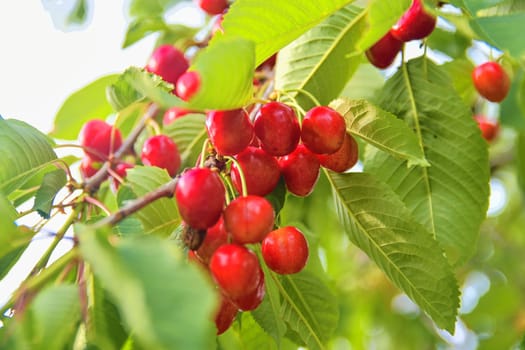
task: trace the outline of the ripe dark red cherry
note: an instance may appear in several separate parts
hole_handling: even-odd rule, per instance
[[[392,36],[391,30],[389,31],[377,42],[365,52],[366,56],[371,64],[378,68],[382,69],[386,68],[391,65],[402,48],[404,43]]]
[[[257,256],[251,251],[242,245],[234,244],[225,244],[218,248],[212,256],[209,265],[212,276],[214,280],[226,296],[233,299],[237,299],[248,295],[255,291],[259,285],[262,278],[261,268]]]
[[[328,154],[333,153],[339,149],[343,143],[346,132],[346,124],[344,119],[337,111],[325,106],[318,106],[309,110],[305,115],[302,123],[301,138],[304,145],[312,152],[318,154]]]
[[[285,180],[286,186],[289,192],[302,197],[309,195],[313,190],[319,176],[320,170],[320,164],[317,156],[308,150],[303,144],[299,144],[295,150],[287,156],[281,157],[278,161],[280,168]]]
[[[210,15],[215,15],[220,14],[225,11],[228,7],[228,1],[226,0],[195,0],[195,3],[204,11]]]
[[[238,154],[235,157],[242,170],[246,180],[247,194],[264,196],[272,192],[276,187],[280,177],[280,170],[277,160],[263,150],[259,148],[249,146]],[[231,171],[231,178],[236,189],[240,194],[242,191],[242,186],[240,174],[237,164],[233,163]]]
[[[174,107],[169,108],[165,111],[163,118],[163,125],[167,125],[171,124],[174,120],[191,113],[191,111],[180,107]]]
[[[238,307],[231,301],[225,296],[221,296],[221,301],[218,309],[215,315],[214,321],[216,325],[217,331],[217,336],[223,333],[230,327],[234,320],[238,312]]]
[[[145,67],[146,71],[153,73],[161,77],[165,81],[175,85],[180,76],[189,68],[189,64],[182,52],[172,45],[161,45],[154,50]]]
[[[224,222],[226,230],[232,235],[234,242],[244,244],[261,242],[268,233],[273,229],[275,214],[272,205],[264,197],[249,195],[245,197],[238,197],[229,204],[224,211]]]
[[[292,274],[301,271],[304,267],[308,258],[308,244],[303,234],[297,228],[290,226],[286,226],[275,230],[269,233],[262,243],[262,256],[267,266],[274,271],[280,274]]]
[[[219,219],[222,213],[225,195],[225,189],[219,175],[208,168],[193,168],[181,174],[176,187],[175,192],[179,212],[183,220],[190,226],[196,229],[206,229],[214,225]]]
[[[87,179],[95,175],[102,165],[100,162],[93,161],[90,157],[86,156],[82,158],[79,168],[81,173],[81,174],[84,179]]]
[[[490,120],[480,115],[478,115],[474,117],[477,122],[482,134],[482,137],[489,142],[491,142],[498,135],[499,131],[499,124],[496,122]]]
[[[258,286],[253,292],[249,294],[236,299],[232,299],[232,301],[240,310],[245,311],[249,311],[254,310],[260,305],[264,298],[265,294],[265,288],[264,275],[261,270],[261,279]]]
[[[181,158],[177,147],[174,141],[166,135],[157,135],[149,138],[145,141],[142,148],[141,159],[144,165],[151,166],[155,166],[161,168],[166,169],[171,177],[175,176],[181,165]]]
[[[472,73],[472,77],[474,85],[479,94],[491,102],[500,102],[505,99],[510,88],[510,78],[499,63],[491,61],[480,65],[475,68]]]
[[[268,153],[275,156],[282,156],[291,153],[296,147],[299,141],[301,133],[297,117],[293,109],[287,105],[279,102],[274,101],[263,105],[257,114],[254,123],[254,130],[256,135],[260,141],[261,147]]]
[[[116,128],[102,120],[98,120],[94,119],[87,122],[80,131],[79,140],[80,145],[82,146],[86,155],[95,161],[103,161],[107,160],[110,154],[118,150],[122,144],[122,137],[120,131]]]
[[[133,164],[125,163],[120,163],[115,166],[114,172],[115,172],[122,180],[126,178],[127,174],[127,170],[133,168],[134,166]],[[117,191],[120,185],[120,180],[112,176],[111,181],[112,190]]]
[[[349,169],[355,165],[358,159],[358,145],[354,138],[350,134],[346,133],[343,144],[340,149],[335,152],[331,154],[317,155],[321,165],[322,166],[333,171],[341,173]]]
[[[432,33],[436,25],[437,18],[433,15],[427,12],[424,7],[421,0],[413,0],[411,7],[407,10],[393,27],[392,26],[391,32],[394,37],[399,40],[405,42],[418,39],[423,39]]]
[[[228,242],[228,234],[225,228],[224,221],[222,217],[216,222],[218,223],[207,229],[206,234],[204,240],[201,245],[196,251],[197,255],[201,258],[203,262],[208,263],[212,255],[218,247]]]
[[[253,126],[250,121],[247,113],[242,109],[234,110],[221,110],[207,112],[206,125],[209,137],[213,145],[219,154],[224,155],[234,155],[245,149],[250,143],[254,135]]]
[[[201,81],[199,73],[196,71],[187,71],[181,75],[177,81],[175,91],[177,96],[178,96],[185,101],[189,101],[198,91],[200,89]]]

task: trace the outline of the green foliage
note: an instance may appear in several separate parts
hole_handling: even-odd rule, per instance
[[[202,145],[208,136],[205,127],[205,115],[201,114],[188,114],[182,118],[178,118],[164,128],[164,133],[174,140],[181,155],[182,163],[182,168],[194,166],[202,149]]]
[[[67,179],[65,172],[61,169],[59,169],[54,171],[46,173],[43,178],[42,183],[37,192],[35,196],[35,202],[34,200],[33,210],[36,210],[43,218],[48,219],[50,218],[50,214],[55,196],[60,189],[66,185]]]

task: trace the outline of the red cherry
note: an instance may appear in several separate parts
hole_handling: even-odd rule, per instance
[[[89,157],[86,156],[82,158],[79,168],[83,179],[87,179],[95,175],[101,167],[103,165],[99,162],[94,161]]]
[[[401,50],[403,46],[403,42],[397,39],[392,35],[391,30],[384,35],[384,36],[365,52],[366,56],[371,64],[378,68],[382,69],[386,68],[392,64],[398,54]]]
[[[275,230],[269,233],[262,243],[262,255],[265,262],[270,269],[280,274],[292,274],[301,271],[304,267],[307,261],[309,252],[307,242],[303,234],[297,228],[290,226],[286,226]]]
[[[221,299],[219,307],[215,315],[214,320],[216,325],[217,331],[217,335],[224,333],[231,325],[235,319],[238,312],[238,307],[234,303],[224,296],[221,296]]]
[[[255,291],[259,285],[262,278],[261,268],[256,255],[244,246],[236,244],[225,244],[218,248],[214,253],[211,258],[209,266],[213,278],[225,295],[233,299],[237,299],[248,295]]]
[[[222,213],[225,195],[225,191],[224,186],[218,174],[208,168],[193,168],[181,174],[176,187],[175,192],[179,212],[183,220],[192,228],[204,230],[214,225],[219,219]]]
[[[291,153],[296,147],[299,141],[301,133],[297,117],[293,109],[287,105],[276,101],[263,105],[255,117],[254,126],[255,133],[261,143],[261,147],[270,154],[276,156],[282,156]]]
[[[253,126],[250,121],[247,113],[242,109],[236,109],[236,110],[214,111],[207,112],[206,125],[208,134],[213,145],[219,154],[224,155],[234,155],[245,149],[250,143],[254,135]]]
[[[354,138],[350,134],[346,133],[343,144],[340,149],[335,152],[331,154],[317,155],[321,165],[322,166],[333,171],[341,173],[349,169],[355,165],[358,159],[358,145]]]
[[[175,85],[180,76],[189,68],[189,64],[182,52],[172,45],[161,45],[154,50],[145,67],[146,71],[153,73],[161,77],[165,81]]]
[[[308,150],[303,144],[299,144],[295,151],[286,156],[282,157],[278,161],[280,168],[285,180],[286,186],[289,192],[302,197],[309,195],[313,190],[319,176],[320,170],[320,164],[317,156]]]
[[[474,117],[477,122],[482,134],[482,137],[489,142],[491,141],[498,135],[499,131],[499,124],[497,123],[487,119],[483,116],[478,115]]]
[[[95,119],[87,122],[81,129],[79,137],[79,143],[83,148],[86,155],[95,161],[105,161],[109,156],[120,148],[122,144],[122,137],[119,130],[104,121]]]
[[[275,215],[273,208],[269,201],[263,197],[257,196],[249,195],[245,197],[238,197],[229,204],[224,211],[224,221],[226,230],[232,235],[234,241],[241,244],[261,242],[264,238],[273,228]]]
[[[191,111],[180,107],[174,107],[169,108],[165,111],[163,118],[163,125],[167,125],[171,124],[174,120],[191,113]]]
[[[204,11],[210,15],[216,15],[220,14],[225,11],[228,7],[228,1],[226,0],[194,0],[197,5],[198,6]]]
[[[240,310],[245,311],[251,311],[256,309],[262,302],[264,298],[265,294],[265,288],[264,275],[261,269],[261,279],[258,286],[253,292],[249,294],[236,299],[232,299],[232,301]]]
[[[411,7],[407,10],[393,27],[392,26],[391,32],[394,37],[399,40],[405,42],[418,39],[423,39],[432,33],[436,25],[437,18],[433,15],[427,12],[424,7],[421,0],[413,0]]]
[[[319,154],[328,154],[333,153],[339,149],[343,143],[346,132],[346,124],[344,119],[337,111],[325,106],[318,106],[309,110],[305,115],[302,123],[301,138],[304,144],[311,152]]]
[[[127,175],[127,170],[133,168],[134,166],[133,164],[125,163],[120,163],[115,166],[114,172],[122,179],[125,179]],[[112,177],[111,180],[112,189],[115,191],[118,190],[118,189],[120,185],[120,181],[114,177]]]
[[[235,157],[243,172],[246,181],[247,193],[253,195],[264,196],[272,192],[277,185],[280,177],[280,172],[279,165],[276,159],[263,150],[259,148],[249,146],[238,154]],[[238,166],[234,163],[231,169],[231,178],[236,189],[240,194],[242,191],[242,184]]]
[[[224,221],[221,215],[219,220],[214,225],[207,229],[206,234],[204,240],[201,245],[196,251],[197,255],[201,258],[203,262],[208,263],[210,258],[217,248],[224,244],[228,243],[228,234],[225,228]]]
[[[141,159],[144,165],[151,166],[155,166],[161,168],[166,169],[171,177],[175,176],[181,165],[181,158],[177,147],[174,141],[166,135],[157,135],[149,138],[145,141],[142,148]]]
[[[188,101],[197,93],[200,88],[201,82],[199,73],[196,71],[187,71],[181,75],[177,81],[175,91],[176,91],[176,95],[180,97],[183,101]]]
[[[500,64],[496,62],[487,62],[480,65],[475,68],[472,73],[472,77],[474,85],[479,94],[491,102],[500,102],[505,99],[510,88],[510,78]]]

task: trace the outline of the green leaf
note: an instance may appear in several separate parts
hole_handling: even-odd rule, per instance
[[[525,57],[525,42],[521,39],[520,35],[511,35],[508,33],[519,33],[523,28],[523,24],[525,20],[525,12],[511,14],[476,18],[471,20],[471,24],[474,30],[486,41],[490,44],[504,51],[507,51],[516,58],[521,58]]]
[[[279,52],[279,57],[276,68],[276,89],[284,91],[291,90],[290,95],[295,97],[300,105],[307,110],[316,104],[301,92],[293,91],[297,89],[307,91],[316,97],[321,104],[325,105],[340,94],[347,82],[355,71],[361,60],[361,56],[355,54],[356,40],[365,31],[365,13],[362,9],[349,5],[339,10],[320,24],[310,30]]]
[[[179,226],[181,222],[175,200],[170,198],[162,198],[153,202],[137,212],[135,216],[140,219],[144,228],[146,234],[154,234],[167,237]],[[171,180],[166,170],[155,167],[136,166],[132,169],[129,169],[127,173],[127,183],[137,198],[143,196],[147,193],[152,191]]]
[[[144,349],[207,349],[212,347],[215,331],[211,316],[216,304],[216,295],[208,280],[196,266],[187,263],[182,257],[181,251],[171,243],[153,236],[141,236],[140,238],[119,240],[114,246],[109,243],[110,229],[93,230],[89,227],[79,225],[75,227],[80,242],[79,247],[82,255],[91,266],[95,275],[101,282],[112,297],[129,330]]]
[[[291,275],[282,275],[278,279],[274,273],[271,274],[279,287],[282,299],[281,310],[281,317],[287,323],[291,330],[297,332],[301,339],[309,349],[323,349],[325,344],[329,340],[337,325],[339,317],[339,311],[337,301],[335,296],[329,288],[318,278],[314,275],[306,271]]]
[[[124,41],[122,45],[123,49],[128,47],[147,36],[155,32],[160,31],[166,29],[166,24],[162,17],[156,16],[151,17],[140,17],[133,20],[129,23],[126,33]]]
[[[381,109],[364,100],[358,100],[338,99],[330,102],[330,107],[336,110],[345,118],[348,132],[361,138],[370,144],[382,150],[399,159],[408,160],[407,167],[414,165],[427,166],[429,165],[420,147],[415,134],[404,122],[398,119],[392,114]]]
[[[463,35],[458,31],[451,32],[453,31],[444,30],[440,28],[435,28],[431,34],[426,40],[427,45],[432,49],[439,51],[445,54],[454,59],[464,57],[467,49],[472,44],[471,40]]]
[[[163,133],[172,138],[176,144],[181,155],[182,163],[181,168],[190,167],[194,166],[201,152],[202,146],[207,137],[208,137],[205,125],[205,115],[192,113],[176,119],[164,128]]]
[[[255,65],[257,66],[273,54],[319,23],[328,16],[352,1],[353,0],[308,1],[254,0],[235,1],[225,16],[222,23],[226,36],[243,37],[255,43]]]
[[[516,165],[518,184],[521,190],[523,198],[525,199],[525,132],[522,131],[518,136],[517,140],[516,151],[517,152],[516,157]]]
[[[88,8],[87,1],[85,0],[76,0],[74,7],[72,9],[67,18],[67,24],[82,24],[86,22],[87,18],[88,11],[87,6]]]
[[[128,9],[130,16],[134,17],[155,16],[162,16],[170,8],[176,4],[180,2],[180,0],[153,0],[155,1],[147,0],[131,0]]]
[[[8,194],[24,184],[28,180],[39,170],[53,161],[57,158],[51,146],[51,142],[46,136],[36,129],[24,122],[12,119],[8,120],[0,119],[0,140],[2,140],[2,157],[0,157],[0,193]]]
[[[511,81],[511,87],[507,96],[500,104],[500,108],[499,119],[502,125],[525,131],[525,75],[523,69],[519,69],[515,73]]]
[[[53,129],[49,135],[59,139],[70,140],[76,140],[82,127],[88,120],[95,119],[105,119],[112,111],[111,105],[106,101],[106,87],[115,82],[119,75],[111,74],[102,77],[92,82],[69,96],[63,103],[55,117]]]
[[[374,179],[374,177],[366,173],[337,174],[332,172],[326,172],[332,184],[339,217],[351,241],[364,251],[378,266],[398,288],[402,290],[428,314],[440,328],[444,328],[453,333],[459,302],[459,291],[454,275],[438,244],[427,230],[413,219],[409,211],[393,191],[386,185]]]
[[[385,79],[378,69],[370,64],[361,64],[356,71],[341,93],[341,96],[352,99],[365,99],[373,102],[377,91],[384,85]]]
[[[408,62],[387,82],[380,96],[380,106],[401,118],[415,131],[421,148],[431,166],[406,168],[402,161],[392,158],[388,154],[369,148],[365,156],[365,170],[372,173],[385,182],[398,194],[413,215],[443,246],[450,261],[454,264],[464,262],[475,250],[480,226],[485,217],[488,206],[489,186],[489,173],[487,145],[481,134],[469,108],[459,98],[442,68],[425,59],[421,58]]]
[[[443,67],[447,72],[451,79],[453,85],[455,89],[462,99],[467,106],[473,105],[478,97],[478,94],[473,84],[471,72],[474,70],[474,66],[472,62],[466,58],[458,58],[443,64]],[[467,71],[470,74],[466,74]]]
[[[366,50],[384,36],[410,6],[412,1],[408,0],[387,1],[381,0],[372,0],[368,3],[367,10],[367,19],[368,29],[364,36],[361,37],[358,46],[362,52]]]
[[[61,169],[57,169],[44,175],[42,184],[36,193],[34,202],[33,209],[37,211],[41,217],[45,219],[49,219],[54,199],[58,191],[64,187],[67,181],[67,179],[65,171]]]
[[[17,325],[16,340],[18,349],[53,350],[63,350],[69,344],[77,329],[80,318],[80,306],[78,286],[74,285],[59,285],[48,287],[38,294],[31,303],[21,319],[21,323]]]
[[[242,350],[258,350],[262,349],[273,350],[277,350],[281,348],[276,345],[274,340],[268,334],[264,332],[256,321],[252,318],[253,313],[243,312],[240,315],[240,328],[238,332],[239,337],[242,344]]]
[[[475,15],[478,11],[495,6],[502,2],[504,0],[463,0],[461,1],[465,8],[471,13]]]
[[[140,234],[140,235],[144,234],[145,230],[140,220],[134,217],[127,217],[114,226],[115,232],[123,236],[126,236]]]

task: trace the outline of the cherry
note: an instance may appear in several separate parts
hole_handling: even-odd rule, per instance
[[[189,68],[189,64],[182,52],[172,45],[161,45],[154,50],[145,67],[146,71],[153,73],[161,77],[165,81],[175,85],[180,76]]]
[[[119,130],[102,120],[95,119],[87,122],[81,129],[79,137],[79,143],[83,148],[86,155],[95,161],[106,161],[110,154],[118,150],[122,144],[122,137]]]
[[[249,311],[254,310],[260,305],[264,298],[265,294],[265,288],[264,275],[261,269],[260,275],[261,273],[261,279],[256,289],[251,293],[241,297],[231,300],[240,310],[245,311]]]
[[[243,197],[238,197],[229,204],[224,211],[224,222],[226,230],[232,235],[234,241],[240,244],[261,242],[264,238],[273,228],[275,215],[273,208],[269,201],[259,196],[250,195]]]
[[[224,155],[234,155],[245,149],[250,143],[254,135],[253,126],[250,121],[247,113],[242,109],[237,109],[233,110],[219,110],[207,112],[206,123],[208,134],[213,145],[219,154]]]
[[[288,191],[298,196],[304,197],[308,195],[312,192],[320,173],[320,164],[317,156],[308,150],[303,144],[299,144],[294,152],[279,159],[278,162],[280,166],[281,172],[283,174]]]
[[[403,46],[403,42],[397,39],[392,35],[391,31],[389,31],[378,41],[365,52],[366,56],[371,64],[378,68],[382,69],[386,68],[391,65],[402,48]]]
[[[201,258],[203,262],[208,263],[212,255],[218,247],[228,242],[228,234],[225,228],[224,221],[221,215],[218,221],[214,225],[207,229],[205,237],[200,247],[196,250],[196,254]]]
[[[257,256],[251,251],[245,247],[237,244],[226,244],[219,247],[214,253],[211,258],[209,266],[213,279],[221,289],[225,295],[233,299],[241,298],[250,294],[256,290],[259,285],[263,275]]]
[[[120,163],[115,166],[114,172],[122,179],[124,179],[127,175],[127,170],[132,168],[135,166],[132,164],[127,163],[123,162],[125,163]],[[114,191],[118,190],[119,187],[121,182],[117,179],[114,177],[112,177],[111,182],[112,187]]]
[[[343,143],[346,132],[346,124],[344,119],[337,111],[325,106],[318,106],[309,110],[305,115],[302,123],[301,138],[304,144],[311,152],[319,154],[328,154],[333,153],[339,149]]]
[[[198,91],[200,89],[201,81],[199,73],[196,71],[187,71],[181,75],[177,81],[175,89],[176,95],[180,97],[183,101],[189,101]]]
[[[317,156],[320,162],[321,166],[336,172],[341,173],[349,169],[355,165],[358,159],[358,145],[354,138],[350,134],[346,133],[343,144],[340,149],[335,152],[331,154],[326,154]]]
[[[309,252],[307,242],[303,234],[296,228],[292,226],[286,226],[270,232],[262,243],[262,256],[267,266],[274,271],[280,274],[292,274],[301,271],[304,267],[307,261]]]
[[[480,65],[475,68],[472,73],[472,77],[474,85],[479,94],[491,102],[500,102],[505,99],[510,88],[510,78],[499,63],[491,61],[492,62],[487,62]]]
[[[279,165],[276,159],[261,149],[255,147],[249,146],[234,157],[240,166],[244,175],[246,182],[247,193],[253,195],[264,196],[272,192],[277,185],[280,177],[280,172]],[[237,164],[233,163],[231,170],[231,178],[236,189],[240,194],[242,191],[242,185],[241,178]]]
[[[287,105],[279,102],[274,101],[263,105],[256,115],[254,123],[254,128],[255,134],[261,142],[261,147],[270,154],[276,156],[282,156],[291,153],[296,147],[299,141],[301,134],[300,127],[295,113],[293,109]]]
[[[79,168],[83,179],[87,179],[93,176],[97,173],[101,166],[100,162],[93,161],[90,157],[86,156],[82,158]]]
[[[225,191],[224,186],[218,174],[208,168],[193,168],[181,174],[175,190],[175,196],[177,201],[179,213],[184,221],[190,226],[196,229],[206,229],[214,225],[219,219],[222,213],[225,195]]]
[[[174,141],[166,135],[157,135],[149,138],[145,141],[142,148],[141,159],[144,165],[151,166],[155,166],[161,168],[166,169],[171,177],[175,176],[181,165],[181,158],[177,147]]]
[[[269,70],[273,69],[276,63],[277,55],[277,53],[274,53],[273,55],[269,57],[264,61],[255,69],[259,71],[265,69],[269,69]]]
[[[228,7],[228,1],[226,0],[195,0],[195,3],[204,11],[210,15],[217,15],[223,13]]]
[[[226,297],[221,295],[220,304],[218,309],[215,315],[214,319],[217,330],[217,336],[223,333],[230,327],[234,320],[238,312],[238,307],[231,301]]]
[[[437,18],[433,15],[427,12],[424,7],[421,0],[413,0],[411,7],[405,12],[395,25],[391,28],[391,34],[397,39],[404,42],[424,38],[431,34],[436,25]]]
[[[486,119],[484,116],[478,115],[474,117],[477,122],[482,134],[482,137],[489,142],[491,141],[498,135],[499,131],[499,124],[490,120]]]
[[[191,111],[180,107],[174,107],[168,108],[165,112],[163,118],[163,125],[167,125],[171,124],[174,120],[191,113]]]

